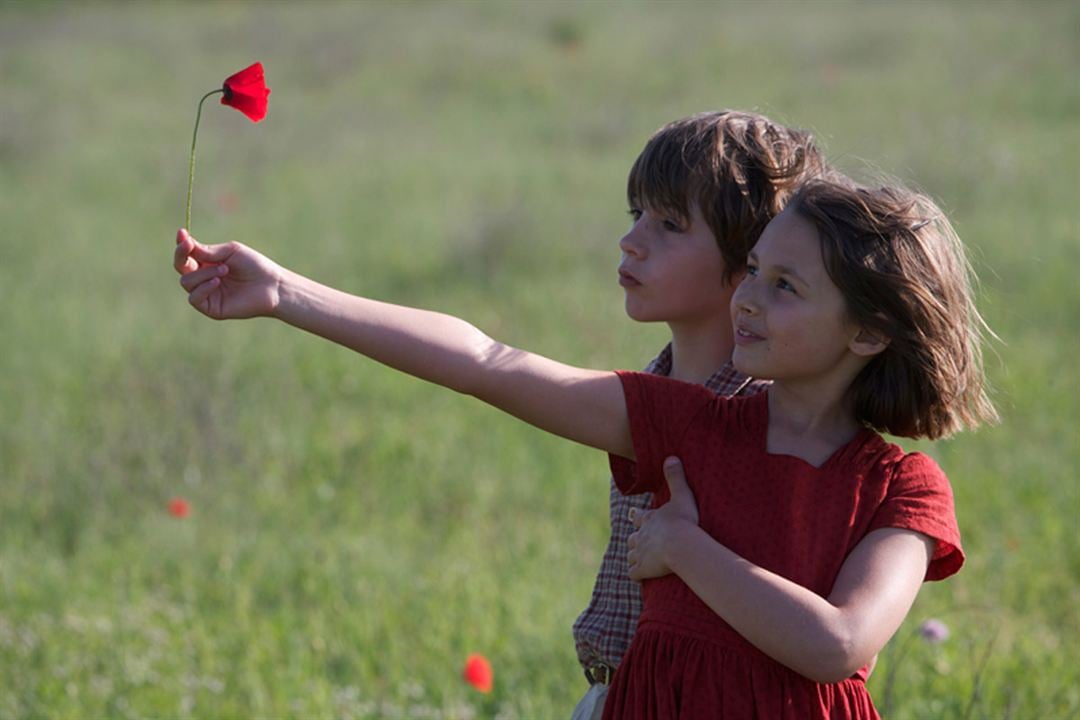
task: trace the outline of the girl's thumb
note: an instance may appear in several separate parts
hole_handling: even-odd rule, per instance
[[[692,497],[692,494],[685,476],[681,462],[677,457],[669,457],[665,459],[663,466],[664,475],[673,498],[684,495]]]
[[[192,256],[200,262],[220,263],[225,261],[232,255],[235,250],[232,243],[228,243],[213,245],[204,245],[192,239],[193,244]]]

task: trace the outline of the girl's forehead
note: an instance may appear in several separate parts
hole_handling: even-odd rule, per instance
[[[816,226],[809,220],[794,212],[789,213],[785,211],[772,220],[751,251],[756,263],[763,269],[771,269],[780,274],[788,273],[796,275],[804,282],[811,286],[833,284],[825,265],[822,246]]]
[[[821,261],[821,246],[817,230],[812,222],[796,212],[789,209],[782,212],[771,220],[751,251],[760,258],[764,255],[789,257],[793,259],[814,260]]]

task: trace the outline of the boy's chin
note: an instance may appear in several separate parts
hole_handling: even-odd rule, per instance
[[[656,313],[649,312],[648,308],[643,308],[633,302],[628,298],[624,305],[624,311],[629,318],[637,322],[665,322],[666,318],[658,316]]]

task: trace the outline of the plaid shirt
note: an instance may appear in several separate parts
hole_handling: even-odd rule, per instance
[[[630,507],[649,508],[653,499],[649,493],[626,497],[620,493],[612,480],[610,484],[610,510],[611,536],[600,567],[589,605],[572,625],[579,663],[587,670],[600,663],[617,668],[633,637],[642,608],[641,585],[628,577],[627,541],[634,528],[628,518]],[[705,386],[721,396],[753,395],[769,387],[766,381],[756,381],[739,373],[729,361],[706,381]],[[649,373],[668,376],[671,370],[671,348],[669,343],[644,370]]]

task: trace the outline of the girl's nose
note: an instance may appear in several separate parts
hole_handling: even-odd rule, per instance
[[[747,314],[754,314],[757,310],[757,306],[754,299],[753,282],[753,278],[749,275],[745,275],[741,281],[736,287],[732,295],[731,304],[736,309]]]

